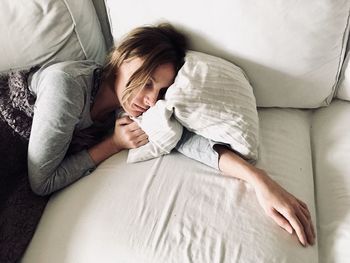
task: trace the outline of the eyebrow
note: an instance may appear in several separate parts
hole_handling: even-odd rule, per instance
[[[159,83],[156,79],[155,77],[151,76],[150,77],[150,78],[153,82],[158,83]],[[170,85],[169,86],[174,82],[172,81]]]
[[[159,82],[152,76],[150,76],[150,79],[154,81],[155,82]]]

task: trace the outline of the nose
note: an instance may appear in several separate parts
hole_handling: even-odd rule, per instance
[[[153,92],[154,93],[150,93],[145,96],[145,104],[150,107],[154,106],[157,100],[158,94],[156,94]]]

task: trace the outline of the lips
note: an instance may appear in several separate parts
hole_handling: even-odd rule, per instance
[[[144,112],[148,109],[146,109],[134,103],[133,105],[136,110],[139,111]]]

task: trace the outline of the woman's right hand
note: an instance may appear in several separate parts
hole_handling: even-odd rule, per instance
[[[270,178],[264,170],[258,169],[257,183],[253,185],[255,189],[256,195],[259,202],[266,214],[270,217],[281,227],[291,234],[295,232],[300,242],[305,246],[308,244],[313,246],[315,239],[315,232],[310,213],[306,204],[287,191],[276,182]]]
[[[112,138],[116,148],[120,150],[125,149],[137,148],[148,143],[148,137],[146,133],[141,129],[135,121],[131,120],[128,116],[124,116],[124,117],[117,119],[115,123],[115,127],[114,132]]]

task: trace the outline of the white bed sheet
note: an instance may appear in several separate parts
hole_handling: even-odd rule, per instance
[[[326,108],[318,110],[313,117],[312,127],[313,149],[316,187],[317,213],[319,232],[319,252],[320,262],[327,262],[348,263],[350,259],[350,175],[350,102],[338,100],[332,102],[330,106]]]
[[[304,248],[298,243],[295,235],[292,236],[280,228],[266,216],[256,200],[252,187],[242,181],[222,176],[211,168],[187,158],[176,152],[156,159],[134,164],[126,164],[127,152],[122,152],[103,162],[94,173],[56,194],[50,199],[34,236],[23,258],[23,263],[57,262],[61,263],[116,262],[208,262],[212,263],[219,262],[318,262],[318,253],[317,246]],[[282,109],[265,109],[259,111],[261,129],[260,133],[261,139],[259,166],[264,168],[279,182],[289,190],[307,203],[315,221],[315,213],[310,138],[310,113],[305,111]]]

